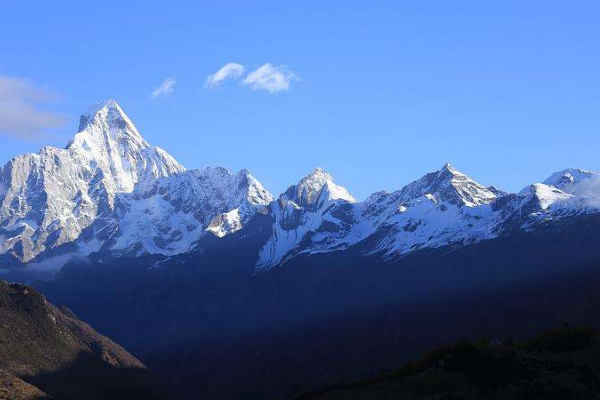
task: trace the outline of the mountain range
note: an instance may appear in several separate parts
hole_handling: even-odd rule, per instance
[[[28,282],[55,304],[61,304],[142,360],[172,394],[187,399],[239,400],[281,398],[389,370],[429,349],[463,339],[524,337],[566,322],[597,326],[600,307],[600,182],[598,173],[576,169],[563,170],[514,194],[482,185],[448,164],[393,192],[378,192],[359,202],[320,167],[277,196],[271,194],[246,170],[233,174],[220,166],[188,171],[166,152],[147,143],[117,103],[111,100],[94,106],[81,117],[79,131],[64,149],[46,147],[38,153],[15,157],[0,169],[0,273],[10,280]]]
[[[336,184],[330,174],[318,168],[275,198],[246,169],[233,174],[221,167],[187,170],[163,149],[149,145],[117,103],[111,100],[95,105],[81,116],[78,132],[64,149],[45,147],[37,153],[16,156],[0,169],[0,255],[20,265],[35,261],[39,269],[46,264],[61,267],[70,257],[97,254],[113,256],[132,256],[153,255],[168,257],[192,251],[209,235],[221,238],[239,230],[254,235],[245,225],[257,214],[268,215],[271,221],[267,240],[257,248],[256,272],[265,271],[299,255],[341,251],[359,243],[370,243],[363,251],[367,255],[375,254],[384,259],[406,255],[416,250],[446,246],[458,247],[505,235],[515,230],[530,230],[542,224],[569,216],[596,213],[600,208],[600,180],[598,174],[580,169],[569,169],[555,173],[541,183],[534,183],[518,193],[507,193],[478,183],[448,164],[394,192],[376,192],[360,203],[344,188]]]

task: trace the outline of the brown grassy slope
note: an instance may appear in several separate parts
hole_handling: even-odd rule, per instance
[[[129,399],[133,398],[156,399],[162,398],[154,388],[143,364],[120,346],[98,333],[67,310],[58,308],[47,302],[42,295],[29,287],[0,281],[0,368],[7,380],[0,382],[0,390],[8,390],[10,385],[16,387],[20,385],[17,378],[51,396],[60,399],[96,400],[105,399]]]
[[[0,371],[0,400],[33,400],[49,399],[51,398],[34,386],[27,383],[13,375],[3,371]]]

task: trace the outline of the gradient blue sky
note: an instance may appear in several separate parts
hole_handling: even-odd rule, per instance
[[[0,163],[20,153],[38,150],[43,145],[63,146],[76,130],[78,115],[99,99],[116,98],[150,143],[163,147],[189,169],[218,164],[234,171],[246,167],[275,195],[319,165],[330,172],[359,199],[377,190],[394,190],[449,161],[479,182],[514,191],[569,166],[600,171],[600,1],[527,1],[324,1],[128,2],[107,0],[93,3],[77,1],[3,1],[0,28],[0,77],[27,79],[34,88],[55,94],[55,99],[36,104],[37,109],[66,115],[65,125],[34,139],[14,133],[0,135]],[[297,75],[289,90],[275,94],[252,90],[232,80],[211,91],[203,87],[207,77],[228,62],[239,62],[251,70],[267,63],[286,66]],[[178,80],[172,93],[152,99],[151,94],[169,76]]]

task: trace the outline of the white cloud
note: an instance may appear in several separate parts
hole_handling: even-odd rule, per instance
[[[44,90],[37,87],[26,79],[4,76],[0,75],[0,136],[8,136],[28,140],[33,140],[37,139],[49,130],[63,126],[66,121],[65,115],[53,112],[41,110],[40,105],[56,99],[56,96]]]
[[[244,66],[242,64],[231,62],[226,64],[213,74],[207,77],[205,87],[210,88],[215,88],[225,80],[229,78],[236,79],[241,77],[245,70]]]
[[[256,91],[263,90],[273,94],[282,91],[289,91],[291,81],[297,78],[295,74],[282,65],[278,66],[274,66],[269,63],[267,63],[248,74],[246,78],[241,83]]]
[[[167,95],[171,94],[174,90],[174,87],[177,81],[174,77],[167,77],[161,85],[152,92],[152,98],[153,100],[159,97],[160,96]]]

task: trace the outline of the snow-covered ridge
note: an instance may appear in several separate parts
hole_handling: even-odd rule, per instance
[[[553,186],[567,193],[575,195],[593,197],[597,195],[600,191],[600,174],[595,172],[571,168],[553,174],[542,183]]]
[[[393,192],[378,192],[358,203],[345,188],[335,183],[331,175],[318,167],[275,199],[246,169],[234,174],[221,167],[187,170],[165,151],[148,143],[116,102],[110,100],[94,106],[81,117],[80,129],[64,149],[45,147],[35,154],[25,154],[14,158],[0,169],[0,254],[10,254],[22,263],[68,253],[83,254],[98,252],[114,255],[161,254],[167,256],[193,251],[205,237],[223,237],[242,230],[244,238],[257,234],[249,228],[248,222],[259,214],[266,216],[268,238],[257,250],[259,270],[270,269],[298,255],[340,251],[359,245],[364,254],[387,258],[401,256],[420,249],[444,246],[460,246],[500,236],[516,230],[525,230],[570,216],[600,212],[600,174],[571,168],[557,172],[541,183],[535,183],[515,194],[479,184],[449,164]]]
[[[0,254],[9,253],[23,262],[28,262],[49,251],[69,246],[69,251],[85,254],[101,250],[139,253],[155,253],[171,254],[187,250],[191,243],[204,233],[213,218],[236,209],[240,211],[223,218],[222,228],[212,227],[215,234],[224,235],[240,228],[256,207],[268,204],[272,198],[246,170],[234,176],[224,169],[209,169],[189,172],[165,151],[146,142],[129,118],[113,99],[96,105],[82,115],[79,130],[64,149],[45,147],[38,153],[15,157],[0,169]]]
[[[303,178],[295,185],[288,188],[284,194],[285,197],[299,207],[317,207],[324,202],[341,199],[350,202],[356,201],[345,188],[337,185],[333,182],[332,176],[320,168],[316,168],[315,171]]]
[[[447,163],[439,170],[428,174],[393,193],[377,192],[359,204],[348,194],[332,204],[316,202],[318,190],[311,191],[309,195],[300,196],[306,178],[283,194],[272,209],[276,222],[270,239],[261,250],[257,269],[262,270],[269,269],[299,254],[311,254],[343,250],[372,237],[369,247],[364,249],[365,254],[378,255],[384,258],[401,256],[419,249],[446,246],[461,246],[497,237],[517,229],[534,229],[538,224],[574,215],[600,212],[600,185],[596,184],[597,174],[580,170],[567,170],[554,174],[543,183],[532,184],[517,194],[510,194],[492,187],[488,188],[476,182]],[[318,169],[314,174],[327,177],[327,182],[332,182],[331,176]]]
[[[222,237],[241,229],[252,216],[266,207],[274,199],[246,169],[234,174],[223,168],[210,168],[191,170],[156,180],[152,186],[138,191],[121,199],[118,215],[119,232],[111,249],[117,251],[126,251],[134,248],[136,253],[151,253],[169,255],[177,254],[187,251],[202,236],[207,233]]]
[[[450,164],[446,164],[438,171],[429,173],[420,179],[406,186],[397,193],[397,198],[407,201],[429,194],[439,201],[446,201],[453,204],[473,207],[489,203],[496,199],[496,195],[486,187],[474,181],[464,174],[457,170]]]
[[[81,117],[80,130],[67,146],[67,150],[72,154],[74,158],[90,164],[96,163],[109,179],[113,179],[116,193],[130,193],[137,184],[148,184],[159,178],[169,176],[176,173],[186,170],[165,151],[157,147],[151,146],[144,140],[134,125],[128,117],[113,99],[93,107]]]
[[[302,251],[299,247],[307,235],[311,235],[311,250],[316,252],[320,248],[322,232],[332,227],[337,231],[337,238],[343,237],[343,229],[350,227],[344,220],[343,209],[347,206],[357,202],[346,189],[334,183],[332,176],[318,167],[314,172],[301,179],[297,184],[289,187],[270,207],[271,213],[274,220],[271,237],[260,251],[258,269],[267,269]],[[336,234],[330,231],[326,236]]]

